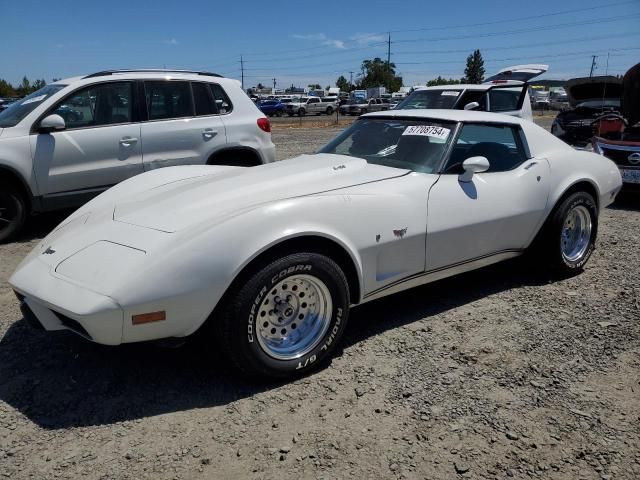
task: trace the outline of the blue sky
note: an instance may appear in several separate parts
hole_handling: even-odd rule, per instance
[[[596,73],[604,74],[608,64],[608,73],[621,74],[640,60],[640,0],[578,0],[521,2],[516,0],[436,2],[405,0],[401,2],[355,1],[290,2],[280,1],[175,1],[157,0],[152,2],[111,0],[107,2],[60,0],[56,2],[0,0],[0,77],[16,83],[23,77],[51,79],[89,73],[108,68],[155,67],[204,69],[240,79],[240,54],[245,59],[245,87],[262,83],[270,86],[275,76],[278,87],[305,86],[312,82],[332,86],[339,75],[357,75],[363,58],[386,57],[388,31],[391,35],[391,58],[407,85],[422,83],[439,75],[459,78],[463,73],[466,56],[477,47],[483,52],[487,74],[507,66],[522,63],[547,63],[551,68],[544,78],[567,78],[589,74],[591,55],[598,55]]]

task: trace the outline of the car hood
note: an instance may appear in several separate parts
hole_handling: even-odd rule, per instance
[[[326,154],[304,155],[291,159],[250,168],[231,168],[216,174],[181,179],[145,190],[116,202],[113,220],[165,232],[174,232],[198,225],[213,225],[264,204],[281,200],[320,193],[366,183],[393,178],[407,174],[408,170],[368,164],[365,160],[341,155]]]
[[[627,71],[623,78],[623,91],[621,100],[622,104],[622,113],[629,123],[629,125],[634,125],[640,121],[640,63],[639,63]]]
[[[565,88],[567,93],[569,102],[571,106],[576,106],[578,103],[590,100],[619,99],[622,92],[622,80],[616,77],[610,76],[598,76],[594,77],[589,77],[575,78],[568,81]]]

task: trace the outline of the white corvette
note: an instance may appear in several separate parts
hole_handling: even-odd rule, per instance
[[[401,290],[514,257],[533,247],[555,268],[575,272],[585,265],[595,245],[599,211],[611,203],[622,186],[617,165],[597,154],[575,150],[531,122],[514,117],[482,112],[443,110],[399,110],[365,115],[317,153],[252,168],[196,166],[172,167],[146,173],[119,184],[82,207],[46,237],[22,263],[9,280],[22,304],[25,319],[47,330],[69,329],[97,343],[108,345],[188,336],[198,331],[215,338],[237,366],[247,374],[281,377],[307,371],[328,358],[344,331],[350,307]]]

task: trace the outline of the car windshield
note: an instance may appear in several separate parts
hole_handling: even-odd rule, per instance
[[[445,153],[456,123],[424,118],[408,119],[401,119],[364,118],[357,121],[336,138],[321,149],[318,153],[326,153],[344,155],[361,158],[369,163],[425,173],[432,173],[437,171]]]
[[[592,100],[581,102],[576,105],[576,108],[580,107],[596,109],[605,108],[620,108],[621,104],[620,100],[614,99],[608,99],[604,100]]]
[[[459,89],[438,89],[436,90],[421,90],[415,91],[398,104],[397,109],[453,109],[463,91]]]
[[[66,85],[52,84],[42,88],[22,99],[13,103],[5,110],[0,113],[0,128],[12,127],[16,125],[38,106],[49,97],[66,87]]]

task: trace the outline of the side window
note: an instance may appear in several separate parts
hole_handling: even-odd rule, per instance
[[[224,90],[220,85],[216,84],[210,84],[211,89],[216,103],[217,109],[220,114],[225,114],[229,113],[233,110],[233,106],[229,98]]]
[[[527,157],[522,146],[517,128],[511,126],[472,124],[465,124],[457,140],[445,169],[445,173],[460,173],[462,163],[468,158],[475,156],[482,156],[488,159],[490,166],[488,172],[499,172],[511,170],[525,161]]]
[[[128,123],[132,121],[132,84],[128,82],[114,82],[95,85],[82,89],[68,97],[57,105],[51,113],[60,115],[65,121],[67,129],[84,128],[115,124]]]
[[[487,108],[486,103],[486,91],[478,90],[466,90],[463,95],[460,99],[456,104],[456,109],[462,110],[468,103],[476,102],[480,105],[474,110],[482,111],[486,111]]]
[[[519,110],[518,109],[519,100],[522,92],[522,87],[518,87],[514,88],[496,88],[489,90],[489,107],[491,112],[502,112]]]
[[[180,118],[193,116],[193,107],[192,103],[191,90],[188,82],[174,81],[148,81],[144,83],[145,87],[146,102],[150,121],[151,120]]]
[[[217,114],[216,105],[212,93],[207,84],[193,82],[192,85],[196,116],[204,116]]]
[[[310,99],[309,103],[318,103],[320,102],[319,98],[314,98]]]

